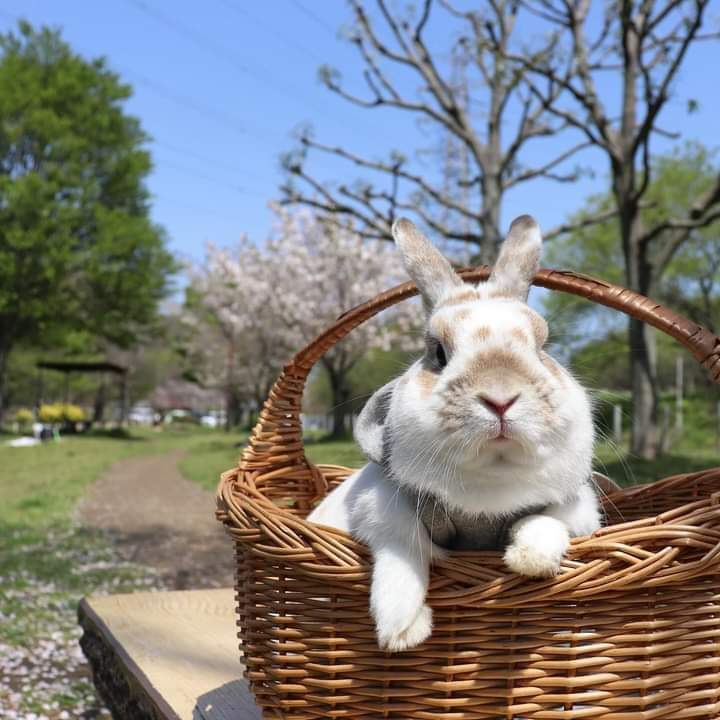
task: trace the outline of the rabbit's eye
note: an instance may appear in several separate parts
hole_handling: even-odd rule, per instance
[[[436,348],[436,360],[438,365],[442,370],[447,364],[447,359],[445,351],[443,346],[441,343],[437,343]]]

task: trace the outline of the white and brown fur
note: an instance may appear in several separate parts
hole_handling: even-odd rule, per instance
[[[368,401],[357,423],[356,436],[370,462],[327,496],[309,517],[311,521],[343,529],[370,546],[374,562],[370,602],[380,647],[396,651],[415,646],[431,635],[432,612],[425,602],[431,558],[442,554],[418,518],[418,509],[399,488],[411,488],[416,498],[431,494],[449,509],[480,517],[513,515],[524,508],[543,507],[542,513],[527,515],[513,524],[504,557],[509,569],[534,578],[557,574],[570,537],[592,533],[600,524],[597,499],[589,483],[594,437],[591,408],[587,394],[569,372],[543,351],[548,325],[526,302],[531,281],[539,266],[541,235],[536,222],[527,215],[514,220],[488,282],[472,286],[464,283],[437,249],[407,220],[397,220],[392,231],[407,270],[418,286],[427,315],[426,353],[401,376],[384,386]],[[500,417],[485,401],[486,397],[504,403],[516,398]],[[439,361],[438,344],[442,345],[446,365]]]

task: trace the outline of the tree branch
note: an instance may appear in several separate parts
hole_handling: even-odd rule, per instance
[[[421,175],[402,169],[402,163],[398,162],[391,164],[376,160],[369,160],[340,147],[326,145],[308,138],[303,140],[303,143],[312,148],[347,160],[360,167],[396,176],[413,183],[440,204],[447,208],[455,211],[470,219],[476,219],[477,214],[473,211],[432,186]]]
[[[618,209],[612,207],[612,209],[598,213],[594,215],[584,217],[578,221],[561,224],[544,233],[543,233],[544,240],[551,240],[561,235],[581,229],[585,227],[591,226],[605,222],[614,218],[618,215]]]
[[[309,184],[316,194],[312,196],[303,194],[299,192],[288,184],[284,185],[281,189],[285,195],[281,203],[285,205],[292,204],[302,204],[322,211],[330,216],[347,216],[359,220],[363,225],[355,231],[368,239],[392,240],[389,223],[378,225],[374,219],[374,212],[370,216],[352,204],[342,203],[322,185],[299,168],[292,173]],[[349,225],[337,222],[338,226],[345,228]]]
[[[680,219],[668,219],[659,223],[641,237],[640,242],[646,245],[659,235],[669,230],[689,231],[706,226],[715,220],[720,212],[720,174],[718,174],[713,184],[693,205],[686,216]]]
[[[503,183],[503,188],[508,189],[519,183],[538,177],[549,177],[559,182],[568,182],[576,180],[578,176],[577,172],[564,175],[551,174],[551,170],[572,156],[584,149],[593,145],[588,141],[584,141],[573,146],[557,157],[544,165],[537,168],[528,169],[515,176]]]
[[[708,0],[693,0],[696,11],[693,19],[682,24],[686,27],[686,32],[674,57],[670,62],[669,66],[656,91],[652,90],[651,86],[646,86],[646,102],[647,106],[644,120],[641,124],[637,132],[634,144],[635,149],[648,137],[660,111],[668,99],[667,95],[670,84],[674,78],[689,48],[701,26],[704,11]],[[675,6],[677,0],[668,4]],[[648,76],[645,83],[651,82]],[[642,45],[639,54],[642,56]]]

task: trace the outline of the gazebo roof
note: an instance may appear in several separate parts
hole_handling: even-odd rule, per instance
[[[87,362],[79,361],[38,361],[36,365],[38,368],[54,370],[62,372],[72,372],[76,371],[83,372],[111,372],[117,374],[127,374],[128,368],[115,363],[104,361]]]

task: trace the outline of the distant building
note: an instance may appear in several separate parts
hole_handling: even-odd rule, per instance
[[[153,413],[153,422],[161,422],[175,418],[191,416],[200,422],[202,418],[209,416],[217,418],[221,415],[224,423],[224,397],[222,392],[214,389],[203,388],[196,384],[179,378],[173,378],[165,381],[154,390],[150,396],[136,407],[141,408],[150,408]],[[140,410],[141,414],[146,411]]]

